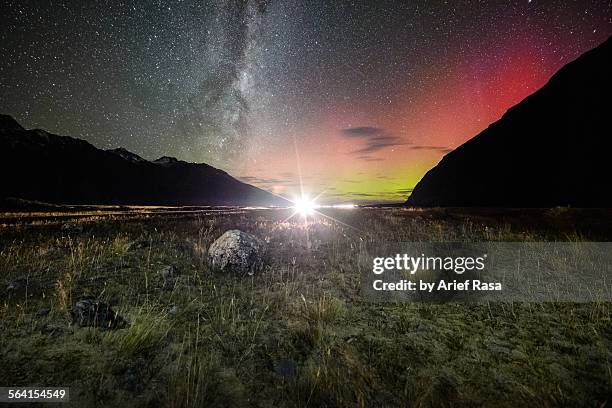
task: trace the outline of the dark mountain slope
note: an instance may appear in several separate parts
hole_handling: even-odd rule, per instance
[[[0,184],[0,197],[10,197],[54,203],[79,204],[187,205],[288,205],[286,201],[253,186],[238,181],[225,172],[204,164],[194,164],[165,158],[162,164],[145,160],[125,149],[101,150],[83,140],[51,134],[41,130],[25,130],[10,116],[0,115],[0,169],[2,176]]]
[[[147,161],[138,155],[129,151],[124,148],[116,148],[114,149],[109,149],[105,151],[107,151],[115,154],[129,161],[136,162],[140,162]]]
[[[429,171],[417,185],[405,204],[414,206],[471,206],[534,207],[569,206],[582,207],[612,207],[610,159],[610,139],[612,135],[612,38],[560,69],[545,86],[512,108],[500,119],[478,135],[444,157],[438,165]]]

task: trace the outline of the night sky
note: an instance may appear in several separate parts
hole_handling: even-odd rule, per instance
[[[356,2],[331,1],[116,1],[4,1],[0,8],[0,113],[12,114],[23,126],[86,139],[101,148],[124,147],[150,160],[167,154],[191,162],[205,162],[270,191],[291,196],[296,190],[300,171],[305,189],[313,195],[323,193],[322,201],[404,200],[413,186],[450,149],[457,147],[501,116],[505,110],[544,84],[557,69],[612,35],[612,1],[507,2],[379,1]]]

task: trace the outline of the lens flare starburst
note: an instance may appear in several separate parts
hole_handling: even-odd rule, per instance
[[[295,200],[293,208],[296,214],[301,216],[305,218],[306,217],[314,215],[316,211],[320,206],[313,200],[306,197],[302,197]]]

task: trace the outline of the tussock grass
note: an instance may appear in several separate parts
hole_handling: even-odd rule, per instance
[[[167,373],[169,377],[164,403],[165,407],[182,408],[210,406],[228,407],[244,405],[247,400],[244,386],[237,377],[235,371],[222,366],[220,356],[209,350],[194,348],[189,340],[185,339],[180,345],[175,359],[168,362]]]
[[[167,338],[172,326],[168,320],[166,313],[157,312],[151,308],[144,309],[142,308],[133,313],[129,313],[126,317],[128,321],[128,328],[105,332],[103,339],[106,346],[116,348],[120,354],[133,356],[149,352],[162,347]]]
[[[319,298],[309,302],[302,294],[301,299],[302,300],[301,307],[301,316],[308,322],[312,324],[327,324],[332,323],[342,315],[344,311],[344,302],[325,293]]]

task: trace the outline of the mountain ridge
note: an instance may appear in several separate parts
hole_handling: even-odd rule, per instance
[[[288,205],[289,201],[236,179],[224,171],[203,163],[189,163],[165,156],[155,161],[149,161],[123,148],[103,150],[84,140],[68,136],[56,135],[40,129],[26,130],[10,115],[0,115],[0,170],[4,174],[11,174],[0,185],[0,196],[43,201],[56,204],[122,204],[145,205],[255,205],[259,206]]]
[[[612,81],[609,74],[612,70],[612,37],[559,69],[545,85],[512,107],[497,121],[447,155],[419,181],[405,204],[410,206],[523,207],[551,207],[555,206],[612,207],[612,197],[606,186],[608,144],[605,139],[612,133],[612,127],[607,119],[612,93]]]

